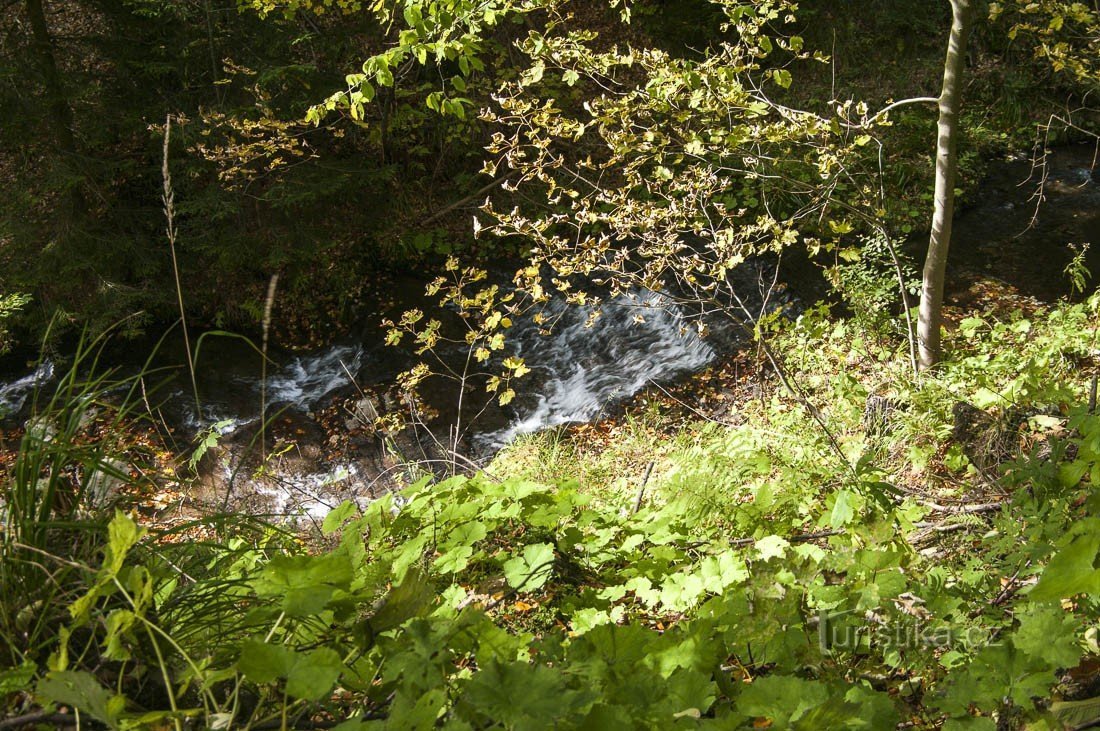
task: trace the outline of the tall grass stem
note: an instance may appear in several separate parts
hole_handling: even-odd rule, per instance
[[[175,224],[174,195],[169,166],[169,152],[172,118],[170,114],[166,118],[162,160],[163,200],[166,222],[166,231],[168,239],[181,322],[189,372],[196,409],[196,416],[201,418],[201,410],[194,361],[190,344],[176,249],[177,230]]]

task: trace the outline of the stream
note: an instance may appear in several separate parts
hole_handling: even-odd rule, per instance
[[[482,463],[518,436],[563,424],[590,421],[650,384],[666,384],[702,369],[742,339],[733,323],[714,322],[706,340],[668,295],[642,289],[603,303],[598,318],[589,323],[592,307],[567,306],[562,300],[550,300],[542,313],[556,324],[547,335],[525,317],[508,330],[506,352],[523,358],[530,372],[512,383],[518,395],[504,408],[484,389],[484,378],[472,379],[461,399],[455,381],[432,376],[419,389],[423,403],[413,412],[394,386],[396,376],[419,360],[410,350],[387,346],[376,317],[353,335],[315,352],[293,353],[272,347],[265,375],[257,349],[241,338],[220,336],[193,337],[198,404],[192,388],[179,332],[170,333],[146,368],[154,343],[110,348],[104,360],[117,367],[119,377],[143,372],[152,419],[164,434],[174,435],[178,451],[186,454],[197,435],[217,431],[219,442],[201,461],[196,499],[205,504],[262,514],[319,518],[345,499],[370,500],[410,476],[405,469],[410,460],[439,468],[452,458],[447,449],[456,444],[466,466]],[[57,378],[63,366],[45,360],[34,371],[0,384],[0,417],[15,425],[29,416],[36,389],[44,389]],[[751,307],[762,306],[761,282],[772,282],[759,261],[738,272],[739,290]],[[385,434],[374,433],[374,415],[392,413],[424,421],[420,426]],[[403,281],[397,309],[424,307],[422,280]],[[467,357],[466,347],[451,345],[436,350],[448,367],[460,372]],[[782,293],[772,293],[770,308],[794,306]],[[259,474],[260,452],[269,456],[266,470]],[[499,371],[500,354],[489,363]]]
[[[446,448],[455,443],[474,465],[522,435],[563,424],[591,421],[650,384],[666,384],[700,370],[742,342],[736,327],[716,323],[704,340],[668,295],[641,289],[605,303],[595,324],[587,325],[590,309],[550,302],[550,314],[558,319],[550,335],[529,322],[518,322],[508,333],[508,346],[532,371],[514,384],[518,396],[503,408],[485,394],[482,381],[468,387],[461,400],[453,380],[431,378],[422,390],[426,411],[411,410],[392,387],[395,376],[417,361],[410,351],[386,346],[376,318],[353,335],[318,351],[302,354],[272,348],[266,375],[256,349],[239,337],[202,337],[196,361],[197,406],[178,333],[171,333],[153,360],[161,375],[148,375],[152,416],[186,450],[195,434],[216,429],[221,439],[201,463],[197,501],[260,514],[320,518],[344,499],[368,500],[392,488],[412,461],[439,465],[451,458]],[[1026,157],[993,164],[972,203],[957,217],[948,280],[956,290],[973,278],[994,277],[1037,299],[1051,302],[1069,289],[1063,270],[1073,255],[1067,244],[1093,242],[1084,265],[1100,277],[1100,187],[1096,183],[1092,145],[1055,150],[1045,170],[1034,170]],[[12,424],[26,419],[35,392],[55,381],[62,366],[47,361],[0,383],[0,419]],[[766,262],[753,262],[737,273],[737,290],[754,308],[764,301],[759,282],[771,279]],[[395,412],[423,420],[427,426],[384,436],[373,431],[373,413]],[[425,307],[423,281],[410,278],[397,282],[398,308]],[[140,372],[150,349],[127,344],[115,355],[120,374]],[[443,360],[460,371],[466,349],[440,350]],[[797,286],[795,296],[779,297],[769,306],[798,310]],[[1034,195],[1042,179],[1044,200],[1038,208]],[[269,418],[260,445],[261,411]],[[261,451],[266,456],[268,469],[258,471]]]

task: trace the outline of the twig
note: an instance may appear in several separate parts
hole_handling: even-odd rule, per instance
[[[892,110],[905,105],[921,103],[939,103],[940,97],[914,97],[897,101],[890,104],[885,107],[878,112],[865,123],[858,125],[860,127],[872,124]]]
[[[48,711],[35,712],[0,720],[0,729],[14,729],[35,724],[48,724],[60,727],[76,726],[78,720],[75,714],[63,713]],[[340,725],[345,720],[333,720],[315,721],[306,720],[285,726],[289,729],[305,731],[316,729],[329,729]],[[284,728],[281,718],[252,726],[255,731],[267,731]],[[387,718],[389,714],[382,712],[370,712],[356,717],[362,720],[381,720]]]
[[[39,724],[49,724],[61,727],[73,726],[77,725],[77,719],[75,715],[50,711],[38,711],[19,716],[11,717],[0,720],[0,729],[12,729]]]
[[[330,729],[344,723],[346,720],[303,721],[286,725],[285,728],[295,730]],[[254,731],[267,731],[284,728],[282,719],[274,719],[263,723],[251,726]],[[369,712],[356,717],[360,720],[383,720],[388,718],[388,714],[383,712]]]
[[[663,393],[665,397],[691,412],[701,420],[728,427],[733,426],[737,426],[735,422],[715,418],[692,406],[688,403],[678,398],[659,383],[653,380],[649,380],[649,385],[657,389]]]
[[[349,369],[342,359],[338,360],[338,361],[342,369],[347,376],[349,381],[359,394],[361,398],[369,398],[362,388],[358,384],[355,377],[351,373]]]
[[[49,558],[56,562],[69,567],[81,570],[87,573],[95,573],[96,570],[86,565],[73,561],[64,558],[37,547],[16,541],[10,541],[6,544],[18,549],[23,550]]]
[[[831,538],[835,535],[844,535],[844,531],[830,530],[832,531],[818,531],[811,533],[799,533],[783,539],[789,543],[804,543],[821,539]],[[737,547],[755,544],[759,539],[735,539],[728,543],[732,546]]]
[[[786,370],[761,334],[758,341],[761,350],[769,362],[780,381],[790,394],[799,401],[807,412],[818,425],[826,438],[834,453],[854,477],[858,477],[858,473],[845,454],[837,438],[828,425],[823,414],[794,380],[790,377]]]
[[[444,216],[454,210],[464,206],[483,195],[516,174],[517,170],[513,170],[484,186],[468,196],[441,209],[422,221],[420,225],[425,226]]]
[[[1024,565],[1017,569],[1013,575],[1009,578],[1001,592],[992,601],[990,605],[996,607],[1001,605],[1017,592],[1021,588],[1029,582],[1018,582],[1019,574],[1026,568],[1031,567],[1031,562],[1029,559]],[[983,608],[979,608],[970,614],[972,619],[980,615]],[[1030,581],[1034,582],[1035,578]]]
[[[635,514],[640,510],[643,503],[644,496],[644,492],[649,480],[655,464],[655,461],[650,461],[647,466],[643,479],[639,487],[632,509],[631,514]]]
[[[837,438],[828,425],[823,414],[810,399],[806,393],[788,373],[781,362],[778,355],[772,350],[762,331],[755,330],[729,312],[728,317],[757,343],[758,347],[772,367],[776,375],[787,392],[799,402],[821,430],[834,453],[854,478],[858,478],[858,473],[845,454]],[[751,323],[756,324],[758,321],[747,308],[744,302],[734,289],[730,288],[729,292],[731,299]]]
[[[911,543],[918,543],[924,540],[933,534],[954,532],[960,530],[973,526],[969,523],[961,522],[963,523],[937,524],[924,522],[916,525],[923,529],[915,534],[912,539]]]
[[[950,515],[971,515],[994,512],[1005,507],[1010,502],[987,503],[956,506],[942,506],[930,501],[920,501],[922,505],[938,512]],[[923,529],[912,535],[909,539],[909,543],[915,546],[922,544],[934,535],[958,531],[973,527],[970,523],[965,522],[945,524],[939,524],[926,521],[917,524],[917,527]]]
[[[1098,377],[1095,373],[1092,377],[1091,382],[1090,392],[1088,406],[1088,413],[1091,415],[1096,413],[1098,384]]]
[[[986,503],[956,506],[943,506],[931,501],[920,501],[923,506],[928,507],[937,512],[953,514],[972,514],[989,512],[993,512],[1006,506],[1005,502]]]
[[[880,234],[892,258],[897,279],[904,312],[909,349],[910,363],[914,377],[918,382],[921,376],[917,358],[917,339],[912,317],[910,301],[905,284],[903,269],[895,248],[888,234],[884,229],[880,229]]]

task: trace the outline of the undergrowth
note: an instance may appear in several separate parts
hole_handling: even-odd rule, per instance
[[[39,557],[47,572],[68,567],[67,613],[37,652],[24,654],[0,674],[9,713],[90,719],[112,728],[575,728],[972,729],[1077,727],[1094,719],[1100,585],[1100,417],[1088,411],[1089,380],[1097,371],[1099,294],[1082,303],[1028,313],[974,312],[951,335],[952,360],[917,377],[908,370],[903,347],[813,309],[776,337],[790,375],[828,423],[836,447],[797,400],[776,386],[736,407],[722,423],[701,421],[658,441],[658,410],[628,423],[615,446],[594,450],[562,431],[528,438],[505,452],[482,474],[414,484],[361,509],[348,502],[326,518],[327,548],[310,547],[271,527],[241,528],[237,537],[196,544],[141,527],[132,515],[116,512],[98,555]]]

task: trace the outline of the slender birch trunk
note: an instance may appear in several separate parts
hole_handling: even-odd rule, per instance
[[[934,366],[942,357],[940,333],[942,322],[942,306],[946,265],[951,238],[954,207],[954,190],[957,167],[957,145],[958,117],[961,100],[967,41],[972,26],[973,0],[951,0],[952,21],[939,103],[939,111],[933,220],[927,255],[923,270],[923,280],[918,322],[918,340],[919,360],[922,367]]]

